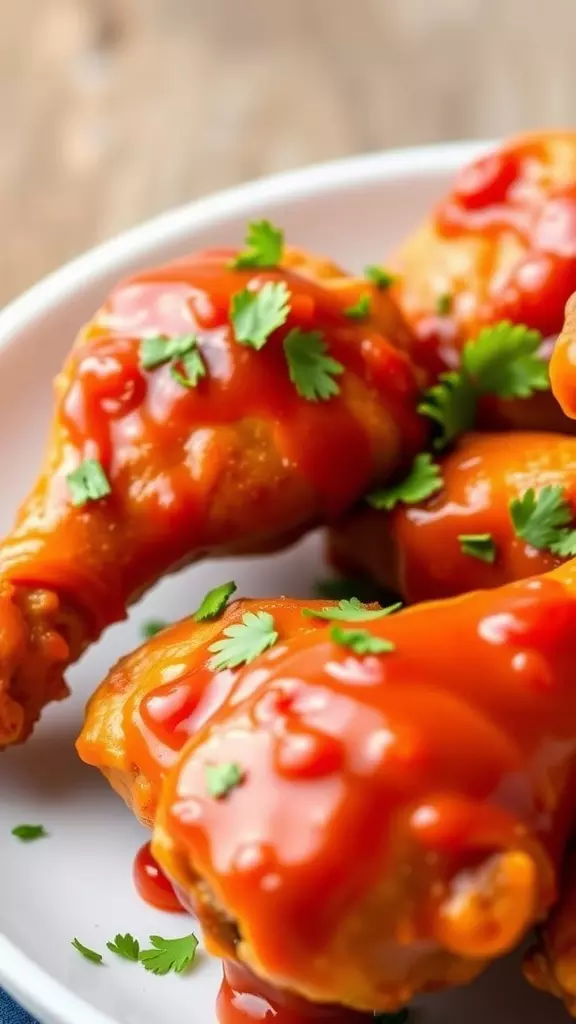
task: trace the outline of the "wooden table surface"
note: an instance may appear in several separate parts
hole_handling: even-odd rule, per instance
[[[261,174],[361,151],[454,138],[495,136],[537,126],[571,125],[576,103],[576,0],[287,0],[0,0],[0,121],[3,136],[0,151],[0,304],[55,267],[92,244],[174,204]]]

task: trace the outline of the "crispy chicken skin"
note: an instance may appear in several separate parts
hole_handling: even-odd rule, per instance
[[[547,132],[518,137],[460,170],[449,194],[441,200],[430,217],[404,243],[395,261],[399,274],[395,294],[418,338],[416,360],[434,376],[441,370],[458,366],[463,344],[486,326],[506,319],[541,330],[548,354],[563,324],[565,303],[576,288],[576,132]],[[523,429],[574,430],[549,394],[541,393],[527,401],[499,402],[493,399],[485,402],[484,419],[492,428],[513,426]]]
[[[295,250],[287,250],[284,267],[231,269],[232,249],[193,255],[122,282],[81,332],[56,383],[56,402],[48,453],[38,481],[21,508],[13,530],[0,546],[0,747],[26,739],[46,702],[66,695],[63,671],[105,627],[125,616],[126,607],[162,575],[209,552],[260,553],[288,544],[312,527],[340,516],[374,481],[388,478],[423,442],[425,427],[416,412],[419,377],[409,356],[411,336],[390,296],[346,275],[331,263]],[[303,398],[291,380],[282,342],[293,329],[319,333],[331,358],[342,364],[338,394],[323,402]],[[229,314],[233,297],[247,288],[258,291],[272,282],[285,284],[290,307],[287,319],[260,350],[237,341]],[[195,334],[206,372],[195,387],[186,386],[184,369],[176,360],[142,368],[141,340],[154,337],[167,341]],[[67,477],[87,460],[97,460],[108,482],[111,494],[75,507]],[[359,322],[345,312],[366,293],[372,295],[371,313]]]

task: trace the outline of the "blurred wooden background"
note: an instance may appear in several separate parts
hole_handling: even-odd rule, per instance
[[[176,203],[264,173],[365,150],[469,136],[493,136],[535,126],[573,124],[576,101],[576,0],[140,0],[0,0],[0,303],[89,245]]]

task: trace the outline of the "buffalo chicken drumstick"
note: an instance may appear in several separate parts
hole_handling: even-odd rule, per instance
[[[285,251],[283,264],[261,267],[250,249],[239,257],[234,251],[203,252],[137,276],[119,285],[79,336],[56,384],[56,405],[49,449],[42,473],[20,511],[16,525],[0,547],[0,746],[24,740],[47,701],[65,696],[64,669],[108,625],[124,617],[127,605],[164,574],[208,552],[263,553],[292,541],[313,526],[339,516],[376,481],[384,480],[420,447],[426,430],[416,410],[419,379],[407,352],[411,336],[389,295],[364,281],[346,277],[339,269],[293,250]]]

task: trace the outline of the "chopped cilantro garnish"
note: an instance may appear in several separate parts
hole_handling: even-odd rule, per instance
[[[274,268],[282,261],[284,242],[284,235],[282,230],[276,227],[266,220],[255,222],[249,224],[245,242],[246,246],[232,262],[232,266],[236,268],[250,268],[255,267]]]
[[[371,609],[365,607],[357,598],[348,599],[344,599],[339,602],[337,607],[327,607],[320,609],[304,608],[301,613],[306,617],[324,619],[329,621],[362,622],[375,620],[392,614],[402,606],[401,601],[385,608]]]
[[[538,550],[547,550],[561,557],[568,557],[576,555],[576,529],[567,528],[573,520],[573,510],[566,498],[564,488],[559,485],[549,485],[540,490],[538,495],[532,487],[519,498],[513,499],[510,503],[510,514],[516,535]]]
[[[97,964],[101,964],[103,960],[102,955],[95,951],[85,946],[76,938],[75,938],[71,944],[84,958],[93,963]]]
[[[124,935],[117,934],[114,940],[106,943],[107,948],[112,952],[121,958],[135,962],[139,962],[140,948],[138,940],[133,937],[129,932]]]
[[[344,310],[346,316],[351,319],[356,320],[364,320],[370,315],[371,307],[371,302],[370,295],[364,294],[355,303]]]
[[[150,639],[167,627],[168,623],[163,620],[150,620],[143,623],[141,629],[142,636],[146,639]]]
[[[232,594],[236,591],[237,587],[236,582],[230,581],[210,590],[205,596],[193,617],[197,621],[209,620],[218,617],[225,607]]]
[[[439,316],[447,316],[452,312],[453,304],[453,296],[448,293],[443,293],[438,296],[436,304],[436,311]]]
[[[530,329],[524,325],[504,321],[483,329],[475,340],[467,342],[462,353],[462,369],[473,383],[477,394],[493,394],[505,399],[530,397],[535,391],[546,390],[550,387],[547,361],[537,354],[543,338],[539,331]]]
[[[27,842],[34,841],[38,839],[47,837],[48,834],[43,825],[22,824],[13,828],[11,834],[22,841]]]
[[[173,337],[159,335],[143,338],[140,343],[140,364],[143,369],[149,370],[176,360],[180,360],[187,354],[195,349],[197,345],[197,338],[194,333]]]
[[[309,401],[327,400],[340,393],[340,386],[334,378],[344,372],[344,366],[327,354],[327,346],[320,331],[304,332],[297,328],[289,332],[284,341],[284,348],[290,377],[301,397]]]
[[[232,789],[241,784],[243,777],[243,773],[238,763],[230,762],[229,763],[213,764],[209,764],[205,765],[205,771],[206,789],[210,796],[219,799],[227,795]]]
[[[187,936],[175,939],[166,939],[159,936],[149,936],[153,948],[141,951],[139,955],[140,961],[146,970],[157,975],[165,975],[171,972],[181,973],[193,962],[198,944],[198,938],[192,933]]]
[[[495,563],[497,551],[495,544],[490,533],[482,534],[462,534],[457,537],[463,553],[489,564]]]
[[[195,348],[179,360],[172,363],[170,370],[172,376],[178,383],[187,388],[195,388],[199,380],[207,376],[207,370],[201,354],[199,350]]]
[[[438,382],[424,393],[423,400],[418,407],[418,411],[435,422],[438,429],[434,444],[435,450],[443,450],[457,437],[473,426],[476,410],[476,402],[473,387],[466,375],[455,371],[439,374]]]
[[[142,339],[140,346],[140,364],[143,369],[151,370],[167,363],[171,364],[170,371],[172,376],[182,385],[189,388],[195,387],[199,379],[206,376],[207,371],[200,351],[198,347],[198,340],[195,334],[188,334],[171,338],[164,336],[155,336]]]
[[[394,651],[395,645],[392,641],[374,636],[367,629],[347,629],[340,626],[334,626],[331,630],[331,637],[333,641],[341,645],[349,648],[355,653],[359,655],[374,655]]]
[[[224,630],[224,638],[214,643],[208,649],[216,655],[208,661],[210,670],[218,671],[228,668],[233,668],[249,663],[277,642],[278,638],[273,616],[268,613],[262,612],[248,612],[244,615],[240,624],[231,625]]]
[[[366,265],[364,272],[364,277],[378,288],[384,290],[392,286],[396,282],[396,277],[384,268],[377,265]]]
[[[426,391],[418,410],[436,423],[438,430],[434,445],[440,451],[474,424],[478,396],[489,394],[505,399],[528,398],[536,391],[549,389],[548,368],[546,362],[537,352],[542,340],[541,334],[524,326],[504,321],[482,330],[475,340],[467,342],[463,350],[461,370],[441,374],[437,383]]]
[[[237,342],[244,344],[258,350],[262,348],[272,333],[286,322],[290,309],[290,293],[285,283],[268,281],[258,290],[246,289],[233,295],[231,300],[230,315]]]
[[[97,459],[87,459],[66,477],[70,492],[72,503],[77,507],[81,507],[90,502],[96,501],[111,494],[111,488],[103,468]]]
[[[417,455],[407,476],[397,483],[370,493],[366,499],[369,505],[376,509],[390,511],[399,503],[408,504],[418,504],[440,490],[443,484],[440,466],[432,460],[432,456],[425,452]]]

